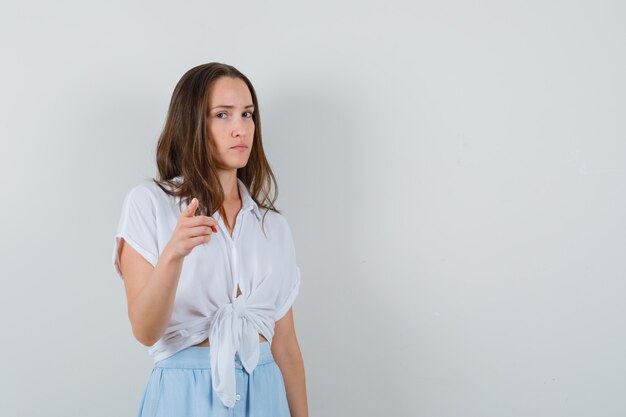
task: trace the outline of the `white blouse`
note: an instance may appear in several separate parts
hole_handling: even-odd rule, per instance
[[[147,352],[154,357],[154,362],[164,359],[185,348],[209,339],[210,363],[213,389],[227,407],[234,407],[236,392],[234,356],[237,351],[244,367],[251,374],[259,359],[259,332],[271,343],[274,333],[274,323],[284,316],[292,305],[298,293],[300,284],[300,270],[297,265],[293,239],[287,220],[280,214],[268,209],[263,224],[265,235],[261,228],[262,210],[252,198],[244,183],[237,177],[242,206],[236,217],[232,238],[217,210],[211,215],[218,221],[218,232],[212,233],[210,241],[197,246],[185,257],[177,288],[172,316],[164,334]],[[121,216],[114,240],[113,263],[117,274],[123,279],[119,266],[119,245],[122,238],[155,267],[161,253],[170,239],[181,213],[187,206],[184,201],[178,208],[179,198],[167,195],[154,182],[138,184],[126,194],[122,206]],[[238,284],[242,292],[236,297]],[[174,180],[182,181],[180,176]]]

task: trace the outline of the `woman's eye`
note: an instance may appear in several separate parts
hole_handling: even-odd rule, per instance
[[[216,117],[222,119],[221,115],[227,115],[227,113],[225,112],[221,112],[216,114]],[[248,118],[252,118],[253,116],[253,112],[244,112],[244,114],[249,114]]]

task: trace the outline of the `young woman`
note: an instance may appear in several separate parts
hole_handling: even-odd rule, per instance
[[[148,353],[154,356],[154,365],[139,406],[138,417],[252,416],[265,417],[308,417],[304,366],[294,327],[292,306],[300,287],[300,270],[297,265],[293,238],[286,218],[274,207],[276,182],[263,150],[258,101],[251,81],[234,67],[219,63],[211,63],[191,68],[178,82],[172,96],[165,124],[158,142],[156,156],[159,178],[133,187],[125,196],[115,240],[113,263],[125,286],[129,317],[135,339],[149,347]]]

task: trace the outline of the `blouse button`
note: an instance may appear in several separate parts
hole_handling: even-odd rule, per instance
[[[238,393],[236,396],[236,400],[240,400],[240,396]]]

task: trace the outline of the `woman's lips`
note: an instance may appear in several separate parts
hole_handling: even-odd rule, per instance
[[[247,146],[234,146],[236,147],[232,147],[232,149],[236,150],[242,152],[240,151],[245,151],[247,148]]]

